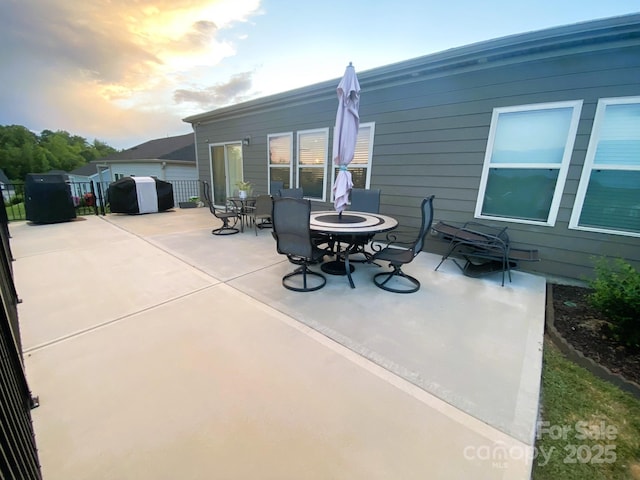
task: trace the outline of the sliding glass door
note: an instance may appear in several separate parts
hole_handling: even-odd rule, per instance
[[[243,179],[242,144],[239,142],[236,143],[216,144],[210,146],[211,169],[212,177],[211,182],[213,186],[213,200],[215,205],[224,205],[228,197],[234,195],[237,188],[235,184]]]

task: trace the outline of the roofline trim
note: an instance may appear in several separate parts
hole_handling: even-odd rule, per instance
[[[491,63],[543,52],[558,51],[615,41],[634,40],[640,39],[640,13],[583,22],[531,32],[516,34],[466,45],[368,70],[357,73],[363,89],[375,89],[379,84],[397,81],[403,78],[440,74],[446,71],[463,70],[486,68]],[[221,108],[187,117],[181,120],[194,126],[212,121],[232,113],[235,117],[249,114],[256,110],[282,107],[284,101],[290,106],[295,104],[308,103],[335,96],[335,89],[340,78],[331,80]]]

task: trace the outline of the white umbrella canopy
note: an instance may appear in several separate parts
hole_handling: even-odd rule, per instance
[[[349,193],[353,185],[351,175],[347,168],[354,156],[359,125],[360,86],[354,68],[350,62],[337,88],[338,101],[339,101],[336,118],[333,142],[333,154],[335,164],[340,166],[333,188],[335,210],[341,214],[346,207],[348,202]]]

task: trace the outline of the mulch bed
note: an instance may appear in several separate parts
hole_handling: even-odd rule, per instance
[[[609,335],[607,329],[608,321],[598,311],[591,307],[588,301],[588,295],[593,291],[583,287],[563,285],[553,285],[553,296],[554,318],[555,327],[565,340],[586,357],[607,368],[613,373],[617,374],[630,381],[640,384],[640,350],[632,350],[621,344]]]

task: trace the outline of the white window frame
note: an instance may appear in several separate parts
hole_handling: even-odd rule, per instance
[[[640,233],[613,229],[604,227],[580,226],[579,222],[592,170],[613,170],[640,171],[640,164],[634,165],[599,164],[594,168],[595,157],[600,140],[600,135],[604,124],[606,108],[609,105],[632,104],[640,104],[640,96],[633,97],[625,97],[603,98],[598,101],[589,143],[577,191],[569,224],[570,229],[603,233],[634,237],[640,237]]]
[[[293,184],[293,165],[294,161],[293,148],[294,148],[293,141],[293,132],[283,132],[279,133],[267,134],[267,159],[268,165],[267,169],[268,175],[268,185],[270,185],[271,179],[271,168],[289,168],[289,185],[292,186]],[[270,139],[274,137],[289,137],[289,164],[271,164],[270,147]],[[272,195],[277,192],[271,192]]]
[[[366,173],[365,188],[369,190],[371,175],[373,150],[375,134],[375,122],[360,123],[358,134],[365,128],[369,128],[369,134],[367,142],[367,165],[359,164],[353,164],[353,168],[366,168]],[[330,201],[334,202],[333,186],[339,166],[335,164],[335,152],[332,152],[332,156],[331,183],[332,187],[331,190]],[[351,163],[347,168],[351,167]],[[334,131],[335,133],[335,126]]]
[[[209,179],[212,191],[212,199],[215,206],[223,206],[227,199],[237,193],[235,187],[238,181],[244,180],[244,150],[242,144],[242,140],[208,143],[209,157]],[[214,161],[213,152],[214,148],[222,148],[223,155],[224,179],[224,185],[217,183],[214,179]],[[230,156],[231,149],[234,149],[240,153],[239,163],[235,163]]]
[[[506,222],[550,226],[555,225],[575,141],[583,101],[578,99],[573,101],[555,102],[494,108],[490,128],[479,189],[474,216],[478,218]],[[560,164],[540,163],[502,163],[490,164],[500,115],[506,113],[546,110],[571,107],[573,111],[562,158]],[[486,215],[481,214],[489,175],[491,168],[530,169],[534,168],[547,169],[558,169],[559,171],[547,219],[543,221]]]
[[[296,144],[296,186],[300,187],[300,170],[303,168],[315,168],[322,169],[323,175],[323,180],[322,197],[320,198],[307,196],[305,193],[305,198],[312,200],[326,202],[327,178],[327,172],[329,148],[328,149],[329,129],[327,126],[326,128],[322,128],[297,131]],[[324,138],[324,148],[325,156],[321,164],[315,165],[304,165],[300,163],[300,159],[301,137],[310,134],[323,134]]]

